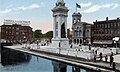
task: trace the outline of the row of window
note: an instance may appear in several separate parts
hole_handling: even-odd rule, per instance
[[[16,32],[6,31],[3,33],[1,34],[12,35],[17,35],[21,34],[24,35],[28,33],[26,32],[27,33],[23,32]]]
[[[94,27],[97,28],[113,28],[120,27],[120,22],[116,23],[112,23],[104,24],[95,24]]]
[[[77,31],[76,29],[74,32],[74,36],[78,37],[83,35],[82,34],[82,33],[81,30]],[[87,31],[83,33],[84,36],[90,36],[89,30],[85,30]]]
[[[101,31],[97,30],[94,30],[94,34],[120,34],[120,30],[110,30],[106,29],[108,30],[99,30]]]

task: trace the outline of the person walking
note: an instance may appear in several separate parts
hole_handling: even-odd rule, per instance
[[[60,53],[61,49],[60,46],[61,48],[61,43],[59,41],[59,55]]]
[[[96,62],[96,55],[94,55],[94,62]]]
[[[102,61],[102,51],[99,56],[100,56],[100,61]]]
[[[105,62],[107,62],[108,58],[107,54],[105,57]]]
[[[115,69],[115,63],[114,61],[112,67],[115,72],[116,67]]]
[[[73,45],[71,44],[70,48],[72,48]]]
[[[110,66],[111,66],[114,60],[113,56],[110,56]]]

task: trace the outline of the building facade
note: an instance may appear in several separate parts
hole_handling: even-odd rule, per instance
[[[10,23],[11,22],[8,22],[5,20],[3,25],[1,25],[1,39],[4,39],[10,41],[14,43],[22,42],[26,40],[29,41],[32,39],[32,28],[31,27],[27,25],[17,24],[15,21]],[[11,21],[12,21],[12,20],[11,19]],[[6,22],[7,22],[7,23],[6,24]],[[8,23],[9,23],[9,24],[8,25]]]
[[[72,18],[72,43],[77,44],[91,44],[91,24],[85,22],[81,22],[81,17],[83,16],[79,13],[73,13]]]
[[[99,46],[113,46],[117,44],[113,44],[116,42],[113,40],[113,38],[118,37],[120,38],[120,19],[119,18],[111,20],[110,19],[109,21],[107,16],[105,21],[97,21],[97,19],[95,23],[94,21],[94,25],[92,27],[92,44]],[[117,42],[119,47],[120,47],[120,41]]]

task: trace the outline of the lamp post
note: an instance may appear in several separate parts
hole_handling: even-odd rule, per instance
[[[84,45],[86,45],[86,40],[84,40]]]
[[[90,48],[91,45],[91,42],[89,40],[89,50],[91,50],[91,46]]]
[[[117,42],[118,42],[120,38],[119,37],[114,37],[113,39],[115,45],[116,43],[116,49],[117,47]]]
[[[115,47],[117,48],[117,41],[114,40]]]
[[[24,47],[26,48],[26,36],[24,36],[24,44],[25,46]]]
[[[60,51],[61,43],[60,44],[61,40],[59,43],[59,53],[60,55]]]

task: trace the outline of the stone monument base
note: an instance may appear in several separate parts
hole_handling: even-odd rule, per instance
[[[69,43],[69,42],[68,38],[53,38],[52,41],[52,47],[59,48],[59,44],[60,42],[60,47],[63,48],[70,48]]]

